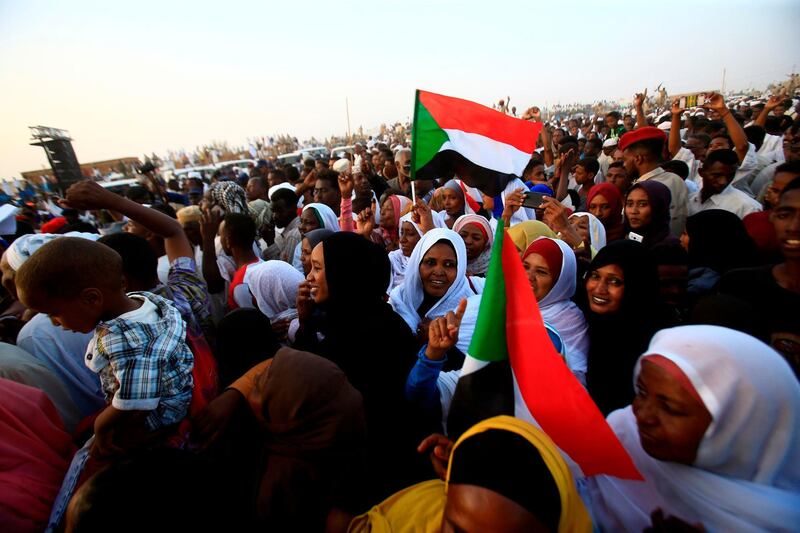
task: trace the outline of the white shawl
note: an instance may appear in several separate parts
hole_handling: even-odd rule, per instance
[[[296,269],[284,261],[276,260],[270,260],[252,266],[247,272],[247,283],[251,292],[255,298],[260,311],[272,321],[282,314],[295,307],[299,284],[303,282],[304,278]]]
[[[616,411],[607,417],[609,423],[645,478],[644,482],[621,480],[607,476],[597,476],[584,482],[595,522],[603,530],[640,530],[650,524],[650,513],[660,506],[667,515],[673,515],[689,523],[702,523],[707,531],[796,531],[800,520],[800,386],[786,361],[767,345],[743,333],[718,326],[696,325],[663,330],[655,335],[645,355],[658,354],[674,362],[687,376],[713,417],[699,448],[695,464],[691,466],[653,459],[641,447],[635,419],[631,407]],[[637,363],[634,380],[640,369]]]

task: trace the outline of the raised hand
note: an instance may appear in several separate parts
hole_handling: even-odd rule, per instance
[[[685,108],[680,107],[680,99],[677,98],[672,101],[671,109],[671,113],[673,116],[677,115],[681,115],[685,112]]]
[[[296,300],[296,309],[298,313],[298,317],[301,322],[303,322],[310,318],[314,308],[314,302],[310,290],[311,290],[309,281],[304,281],[299,284]]]
[[[103,209],[111,207],[118,195],[107,190],[92,180],[85,180],[76,183],[69,187],[66,194],[66,199],[59,202],[62,207],[69,207],[80,210],[92,210]]]
[[[524,188],[518,188],[504,198],[504,209],[502,215],[503,220],[508,224],[511,218],[521,207],[525,197]]]
[[[344,172],[339,175],[338,182],[341,197],[347,199],[351,198],[354,186],[354,181],[352,177],[349,172]]]
[[[467,305],[467,301],[464,297],[460,302],[455,312],[451,311],[444,316],[433,319],[430,324],[428,330],[428,344],[426,350],[426,358],[433,360],[440,360],[458,341],[458,336],[460,325]]]
[[[768,111],[772,111],[776,107],[780,105],[787,99],[787,96],[784,92],[779,94],[770,96],[768,100],[765,105],[765,109]]]
[[[541,116],[541,112],[539,108],[534,106],[535,107],[528,108],[523,114],[521,118],[524,120],[528,120],[534,122],[542,122]]]
[[[221,221],[220,213],[216,210],[207,208],[202,211],[200,228],[201,234],[204,239],[207,238],[214,239],[218,232]]]
[[[643,93],[636,93],[633,100],[634,107],[638,108],[643,106],[644,102],[646,101],[647,93],[647,89],[645,89]]]
[[[724,99],[722,95],[718,93],[705,93],[706,100],[702,107],[716,111],[722,114],[727,108]]]
[[[376,203],[374,199],[373,199],[370,207],[363,210],[359,213],[356,219],[356,232],[366,238],[369,238],[374,228],[375,222],[374,211]]]
[[[433,215],[430,206],[421,199],[422,198],[416,197],[412,212],[412,219],[415,223],[419,224],[423,234],[435,227],[433,220]]]

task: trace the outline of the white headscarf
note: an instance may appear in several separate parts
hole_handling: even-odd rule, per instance
[[[552,326],[557,330],[565,344],[565,353],[568,365],[585,387],[585,374],[587,370],[587,356],[589,347],[588,326],[583,313],[571,299],[576,289],[577,264],[573,250],[563,241],[546,237],[541,237],[533,242],[545,239],[553,240],[561,252],[561,267],[558,279],[546,296],[538,304],[543,320]]]
[[[590,243],[595,252],[596,252],[603,248],[607,244],[606,232],[605,228],[600,220],[592,214],[587,212],[576,212],[568,218],[579,217],[587,217],[589,221],[589,233]]]
[[[712,416],[712,421],[700,444],[694,466],[652,459],[641,447],[634,415],[630,407],[613,412],[607,420],[645,478],[646,482],[626,481],[598,475],[587,482],[595,518],[603,530],[640,530],[650,523],[650,514],[656,507],[689,523],[702,523],[707,531],[795,531],[800,523],[800,386],[786,361],[767,345],[743,333],[718,326],[694,325],[662,330],[654,336],[645,355],[660,355],[675,363],[691,382]],[[639,377],[640,359],[633,378]]]
[[[63,237],[73,237],[86,239],[96,241],[101,237],[99,234],[78,232],[71,232],[64,234],[26,234],[16,239],[5,252],[6,259],[13,270],[18,270],[30,256],[42,246],[47,243],[55,239]]]
[[[311,203],[303,207],[303,212],[310,208],[314,209],[322,223],[321,227],[336,232],[340,230],[338,219],[336,215],[330,207],[321,203]]]
[[[458,232],[465,226],[469,224],[476,224],[482,226],[488,239],[484,249],[478,257],[468,262],[467,268],[469,275],[475,275],[482,276],[486,274],[491,257],[491,252],[494,236],[492,229],[487,219],[480,215],[466,214],[459,217],[453,225],[453,231]]]
[[[299,284],[303,282],[304,278],[294,267],[284,261],[276,260],[269,260],[252,266],[247,270],[246,281],[250,291],[255,298],[259,310],[271,320],[284,317],[294,311]]]
[[[412,331],[416,331],[420,319],[417,310],[424,300],[424,294],[422,280],[419,273],[419,266],[428,250],[441,240],[447,241],[456,249],[457,271],[455,280],[442,298],[426,313],[425,317],[432,318],[442,316],[456,308],[462,298],[468,298],[476,293],[470,287],[466,274],[466,249],[462,238],[452,230],[440,228],[436,228],[427,232],[417,244],[409,259],[403,283],[392,290],[390,294],[390,303],[394,309],[407,323]]]

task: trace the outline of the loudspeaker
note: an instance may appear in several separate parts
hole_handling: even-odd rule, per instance
[[[64,193],[70,185],[83,179],[80,167],[73,148],[69,140],[50,140],[34,143],[44,148],[60,189]]]

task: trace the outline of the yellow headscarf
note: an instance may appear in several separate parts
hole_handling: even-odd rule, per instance
[[[542,222],[538,221],[525,221],[516,224],[508,229],[508,234],[516,246],[520,253],[526,250],[532,242],[541,237],[557,238],[556,234],[546,225]]]
[[[371,532],[378,533],[419,532],[432,533],[440,531],[446,499],[447,484],[439,480],[432,480],[415,485],[395,494],[363,515],[356,517],[350,525],[349,532]],[[592,532],[592,524],[587,511],[577,492],[574,480],[558,448],[542,430],[524,421],[508,416],[498,416],[480,422],[465,432],[454,445],[453,452],[467,439],[489,430],[507,431],[521,436],[537,449],[554,480],[560,495],[561,509],[558,532]],[[447,475],[449,482],[453,453],[452,453]]]

